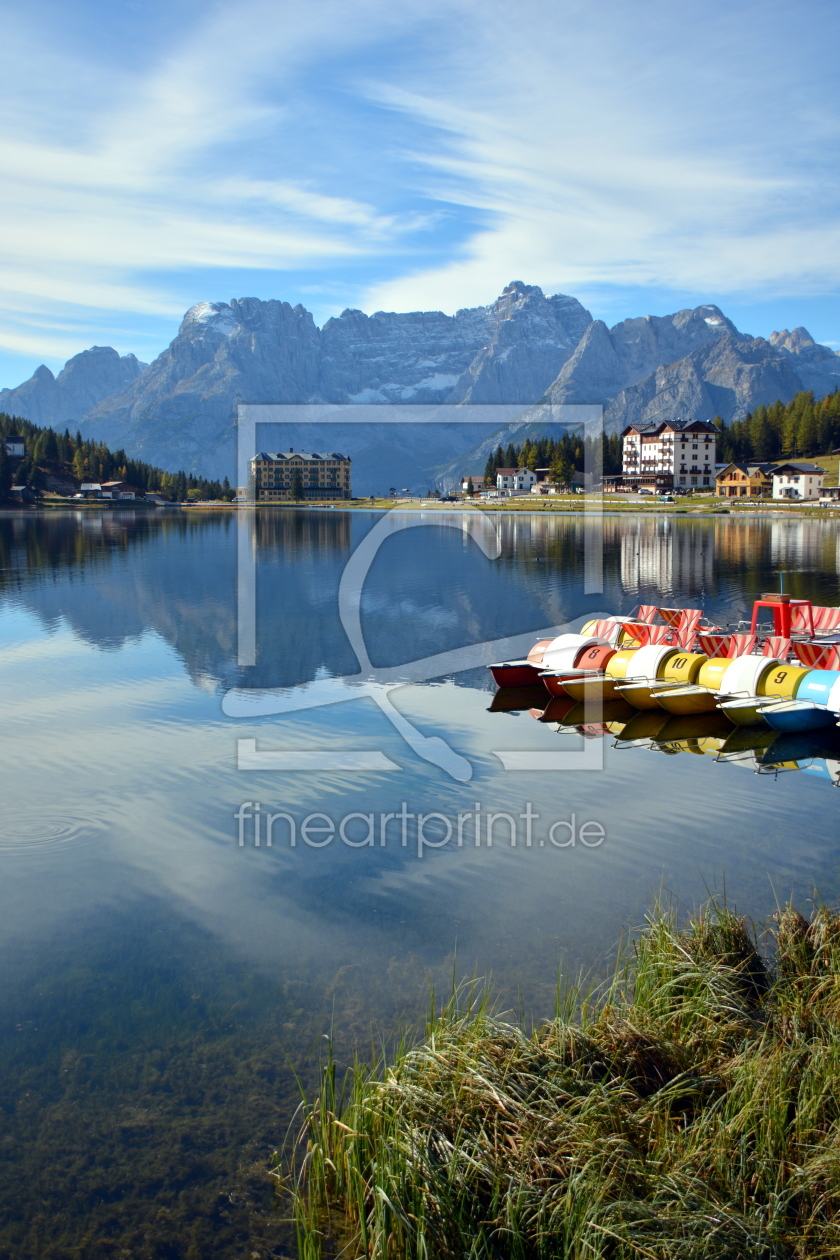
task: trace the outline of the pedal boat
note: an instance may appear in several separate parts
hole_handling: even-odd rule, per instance
[[[696,655],[681,654],[668,663],[668,672],[679,672],[690,675],[680,679],[677,685],[668,689],[657,689],[652,692],[655,702],[669,712],[680,715],[712,712],[717,708],[721,684],[731,668],[733,662],[727,658],[703,658]]]
[[[580,657],[590,649],[606,647],[610,655],[613,650],[600,637],[569,633],[558,636],[552,640],[541,640],[536,643],[525,659],[499,662],[488,665],[497,687],[517,687],[533,685],[538,682],[540,674],[544,671],[559,671],[576,668]]]
[[[660,710],[655,697],[658,691],[672,689],[678,685],[672,680],[668,680],[644,678],[638,678],[628,682],[619,683],[617,688],[619,695],[636,708],[642,710]]]
[[[625,678],[620,687],[621,695],[636,708],[654,710],[659,708],[656,698],[658,691],[693,684],[697,681],[700,670],[708,665],[708,658],[701,654],[687,653],[671,646],[657,645],[639,649],[627,669]]]
[[[790,734],[826,728],[837,724],[837,715],[815,702],[796,700],[783,701],[765,706],[763,718],[774,731]]]
[[[495,684],[501,689],[516,689],[528,687],[539,684],[539,677],[543,667],[541,659],[532,661],[527,659],[514,661],[499,662],[489,666]]]
[[[594,701],[601,702],[619,698],[618,680],[598,670],[572,670],[563,672],[546,671],[540,675],[541,682],[552,696],[566,695],[577,701]]]
[[[718,703],[717,693],[699,684],[689,684],[689,685],[658,689],[653,693],[657,704],[668,712],[675,715],[690,715],[714,712]]]
[[[775,702],[772,697],[751,695],[753,696],[723,696],[718,701],[718,708],[734,725],[748,727],[757,726],[761,727],[767,725],[764,710]]]
[[[754,677],[758,693],[745,696],[722,694],[719,707],[733,723],[740,725],[766,724],[777,732],[792,733],[829,727],[836,723],[835,704],[831,703],[838,676],[835,671],[811,671],[790,666],[783,662],[772,662],[770,669]],[[730,671],[724,681],[724,689],[728,692],[728,684],[734,671]]]

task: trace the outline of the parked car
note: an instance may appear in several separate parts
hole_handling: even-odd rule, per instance
[[[671,494],[663,494],[659,496],[659,502],[671,503],[675,502],[674,496]]]

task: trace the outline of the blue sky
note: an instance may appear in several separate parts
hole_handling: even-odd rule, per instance
[[[320,322],[346,308],[450,310],[491,301],[512,278],[573,294],[606,321],[716,301],[743,330],[766,336],[775,328],[805,324],[818,339],[840,347],[840,114],[835,61],[840,12],[832,3],[626,1],[366,0],[229,0],[224,4],[169,0],[31,2],[5,10],[0,231],[0,385],[17,385],[42,361],[54,369],[90,344],[110,344],[149,360],[171,340],[185,309],[197,301],[253,295],[304,303]]]

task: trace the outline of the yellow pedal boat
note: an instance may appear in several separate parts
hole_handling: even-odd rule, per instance
[[[659,710],[660,708],[655,697],[658,691],[672,689],[679,685],[673,680],[641,678],[618,684],[618,694],[636,708],[642,710]]]
[[[767,708],[769,704],[778,703],[778,697],[756,696],[729,696],[718,699],[718,707],[733,724],[746,727],[753,726],[767,726],[762,710]]]
[[[668,712],[677,715],[687,715],[714,712],[718,703],[718,697],[716,693],[699,684],[691,684],[657,691],[654,693],[657,704]]]

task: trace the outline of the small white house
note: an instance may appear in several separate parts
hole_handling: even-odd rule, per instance
[[[537,483],[537,476],[535,472],[526,468],[498,468],[496,481],[497,489],[502,495],[510,495],[524,493],[530,493],[532,487]]]
[[[12,458],[24,458],[25,452],[25,446],[24,439],[17,435],[12,434],[4,438],[7,455]]]
[[[824,469],[814,464],[806,462],[789,462],[775,467],[772,471],[773,500],[818,500],[822,493],[824,479],[826,474]]]

